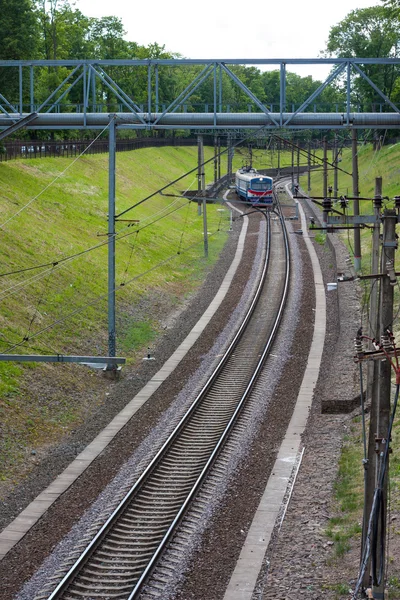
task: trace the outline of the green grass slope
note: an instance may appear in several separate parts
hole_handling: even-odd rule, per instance
[[[23,160],[0,164],[0,246],[2,259],[0,270],[0,352],[5,353],[108,355],[107,314],[107,253],[108,155],[94,155],[73,159]],[[150,302],[159,304],[162,312],[168,313],[200,285],[206,272],[215,261],[226,240],[229,227],[229,212],[218,205],[208,205],[209,258],[204,258],[203,217],[198,215],[197,204],[179,197],[183,190],[197,190],[197,176],[193,173],[165,192],[175,196],[157,195],[126,214],[116,225],[117,354],[125,356],[132,363],[154,339],[162,326],[158,317],[148,313]],[[106,383],[83,366],[0,362],[0,479],[11,480],[32,449],[55,440],[78,423],[95,407]],[[197,163],[197,148],[166,147],[117,154],[116,183],[116,205],[118,214],[195,167]],[[212,183],[214,170],[213,161],[206,166],[206,183]],[[205,160],[213,156],[213,149],[205,147]]]
[[[0,164],[0,247],[2,259],[0,270],[0,353],[108,355],[107,310],[107,258],[108,154],[77,158],[29,159]],[[116,283],[117,355],[125,355],[131,364],[140,359],[163,327],[160,315],[166,316],[199,286],[217,258],[226,240],[229,227],[229,212],[218,205],[207,205],[207,221],[209,236],[209,256],[204,258],[203,217],[199,215],[197,205],[179,197],[183,191],[197,189],[197,147],[167,147],[158,149],[152,148],[116,154],[116,210],[119,214],[193,169],[192,173],[159,194],[126,213],[116,225]],[[106,383],[98,374],[76,364],[57,365],[45,363],[0,362],[0,481],[4,480],[3,489],[21,477],[44,448],[78,426],[105,398]],[[257,168],[277,167],[277,152],[253,151],[253,165]],[[214,176],[214,148],[204,147],[206,185],[212,183]],[[233,169],[249,163],[249,154],[245,148],[236,148]],[[227,152],[221,156],[220,175],[227,173]],[[281,153],[281,164],[291,164],[291,153]],[[155,315],[148,309],[150,305],[158,307]]]

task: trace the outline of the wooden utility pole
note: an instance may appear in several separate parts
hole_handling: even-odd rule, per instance
[[[352,216],[323,216],[327,225],[357,225],[369,223],[373,225],[372,277],[369,335],[364,336],[362,330],[358,332],[356,340],[357,362],[374,360],[374,372],[372,386],[370,428],[368,448],[364,442],[365,486],[365,507],[363,519],[362,556],[360,567],[360,574],[355,591],[356,597],[361,586],[370,590],[375,600],[385,600],[386,550],[387,489],[388,485],[391,413],[391,393],[392,357],[394,353],[393,334],[393,322],[394,288],[396,284],[395,259],[395,252],[397,248],[396,226],[399,219],[400,197],[395,197],[396,209],[385,209],[382,214],[382,179],[377,177],[375,189],[374,215]],[[379,345],[367,353],[363,350],[362,341],[365,337],[374,339]],[[324,199],[324,212],[330,213],[330,199]],[[383,221],[383,234],[380,240],[380,221]],[[400,377],[396,368],[396,383]],[[379,257],[380,241],[381,245],[380,262]]]
[[[367,461],[364,465],[365,472],[364,477],[365,487],[362,540],[362,551],[364,547],[376,484],[377,460],[376,446],[379,400],[379,373],[380,363],[376,361],[368,362],[368,371],[367,394],[371,399],[367,457]],[[382,205],[382,178],[376,178],[375,183],[374,213],[375,221],[373,228],[372,251],[372,263],[371,268],[372,274],[378,274],[383,271],[380,259],[380,236],[381,224],[380,213]],[[379,276],[372,281],[370,289],[369,324],[369,337],[378,341],[380,340],[380,288],[381,282]],[[371,585],[370,564],[369,560],[363,579],[363,588],[366,589]],[[368,350],[374,350],[371,342]]]
[[[380,232],[381,226],[380,213],[382,206],[382,178],[380,177],[375,179],[374,213],[376,220],[373,226],[372,247],[372,262],[371,266],[372,274],[378,274],[380,267],[379,255],[380,243]],[[379,278],[372,281],[370,288],[370,304],[369,333],[369,337],[379,340],[380,331],[379,324],[379,288],[380,290]],[[370,384],[368,388],[372,388]]]
[[[389,358],[374,360],[371,402],[370,427],[368,445],[368,458],[366,462],[365,485],[365,499],[362,542],[362,566],[364,573],[362,583],[364,589],[370,588],[372,583],[372,597],[376,600],[385,600],[386,544],[387,495],[389,462],[389,433],[391,394],[391,382],[392,366]],[[375,218],[373,238],[372,266],[376,279],[371,288],[370,336],[378,340],[389,353],[392,349],[391,340],[393,321],[394,289],[396,282],[395,270],[396,228],[398,217],[396,210],[386,210],[380,215],[382,203],[382,183],[380,178],[376,180],[374,206]],[[383,221],[382,251],[379,272],[376,266],[378,262],[379,228],[381,216]],[[380,280],[380,301],[378,291],[373,290]],[[365,554],[367,538],[371,554]],[[378,320],[378,309],[381,315]]]
[[[384,224],[382,250],[383,273],[387,274],[382,278],[381,291],[381,335],[385,336],[387,330],[392,331],[393,320],[394,286],[396,282],[394,265],[395,261],[397,214],[395,210],[384,210]],[[379,377],[379,402],[377,422],[377,436],[376,440],[378,453],[377,471],[378,475],[383,466],[383,457],[390,442],[387,438],[390,418],[391,378],[392,371],[389,359],[380,362]],[[377,562],[375,571],[379,581],[373,581],[372,591],[374,599],[380,600],[385,598],[386,534],[387,501],[388,463],[387,464],[381,490],[381,511],[382,518],[377,518],[378,524],[378,530],[376,534],[378,538],[377,549]]]
[[[359,182],[358,165],[357,142],[357,130],[352,128],[352,164],[353,196],[355,198],[353,202],[353,212],[354,216],[359,216],[359,202],[358,198],[359,194]],[[361,250],[360,231],[359,226],[356,226],[354,230],[354,266],[356,273],[361,272]]]

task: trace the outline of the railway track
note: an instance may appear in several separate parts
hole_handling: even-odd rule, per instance
[[[230,345],[209,380],[166,442],[126,496],[62,580],[47,597],[51,600],[66,600],[111,598],[130,600],[138,597],[190,505],[215,462],[247,400],[269,352],[283,312],[289,281],[289,258],[288,241],[283,219],[273,219],[268,213],[266,253],[261,280],[244,320]]]

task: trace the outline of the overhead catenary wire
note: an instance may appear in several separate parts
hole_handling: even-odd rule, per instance
[[[78,257],[91,251],[108,245],[109,239],[107,238],[106,240],[85,250],[70,256],[63,259],[59,259],[56,263],[52,262],[44,264],[42,267],[51,266],[48,270],[36,275],[29,280],[25,280],[14,285],[0,292],[0,301],[19,290],[25,288],[33,282],[45,277],[48,272],[59,268],[63,266],[63,264],[73,260]],[[143,230],[166,217],[185,207],[192,200],[186,200],[188,201],[174,208],[167,213],[141,227],[136,226],[135,230],[124,233],[118,233],[114,234],[116,241],[120,241],[120,240],[135,234]],[[170,203],[170,207],[176,204],[176,202]],[[18,273],[24,272],[23,270],[19,270]],[[123,231],[127,231],[125,227]],[[32,270],[32,268],[28,268],[28,270]],[[40,266],[35,267],[40,269]]]
[[[183,238],[184,234],[186,230],[187,222],[189,213],[190,203],[187,204],[187,209],[185,215],[184,223],[183,225],[179,243],[178,249],[178,253],[179,255],[182,246]],[[184,198],[185,196],[196,180],[197,179],[194,179],[188,188],[185,190],[184,194]]]
[[[229,151],[230,147],[228,147],[214,154],[211,158],[206,160],[199,164],[195,167],[164,186],[157,191],[149,195],[133,205],[129,207],[114,217],[118,220],[122,216],[129,212],[138,206],[154,197],[157,194],[162,192],[191,174],[198,171],[199,166],[203,167],[209,163],[216,160],[218,158]],[[231,146],[231,148],[236,148],[237,146],[253,136],[255,134],[249,134]],[[260,126],[262,127],[257,128],[256,133],[258,133],[265,129],[265,126]]]
[[[177,253],[180,254],[181,249],[184,235],[186,230],[187,222],[189,213],[190,203],[188,203],[187,206],[184,223],[182,229],[178,247]]]
[[[38,337],[45,332],[64,322],[74,316],[81,313],[88,308],[94,306],[103,300],[109,297],[110,293],[118,292],[131,283],[138,280],[153,271],[181,256],[175,253],[172,255],[143,272],[133,277],[124,283],[124,285],[119,284],[112,291],[99,295],[91,301],[86,303],[82,306],[71,311],[67,314],[29,336],[29,338],[20,342],[14,344],[1,353],[0,354],[7,354],[16,348],[22,346],[26,342]],[[187,252],[194,248],[203,244],[203,240],[199,240],[184,248],[183,252]],[[209,237],[218,234],[218,231],[209,234]],[[197,258],[192,259],[197,261]]]
[[[157,191],[141,201],[135,205],[127,209],[122,213],[121,213],[115,217],[116,221],[122,214],[124,214],[139,204],[147,200],[151,197],[154,197],[155,194],[159,193],[168,187],[169,187],[189,174],[197,170],[198,166],[196,168],[183,175],[177,179],[173,182],[171,182],[166,186]],[[50,273],[54,272],[54,269],[58,266],[60,261],[55,261],[50,263],[45,264],[44,269],[47,265],[51,267],[46,273],[42,273],[38,276],[31,278],[31,282],[33,279],[37,280],[45,276],[50,272]],[[21,282],[13,286],[12,289],[4,290],[2,295],[3,299],[7,296],[7,293],[14,293],[19,290],[25,287],[25,282]],[[8,222],[15,217],[32,203],[36,198],[33,199],[12,217],[6,222]],[[127,233],[125,235],[113,234],[120,239],[129,235],[130,235],[136,231]],[[100,247],[109,243],[109,237],[105,242],[100,244],[96,245],[96,247]],[[215,154],[212,158],[204,162],[203,165],[216,159]],[[64,257],[64,263],[73,259],[70,257]],[[219,156],[224,153],[229,149],[227,148],[219,153],[217,156]],[[95,248],[93,247],[82,252],[85,253],[90,251]],[[33,336],[28,336],[25,342]],[[153,223],[160,219],[152,220],[152,224]],[[68,168],[77,161],[73,161]],[[61,174],[53,181],[55,181],[63,174]],[[14,345],[12,349],[18,346],[19,344]],[[109,123],[106,128],[102,131],[104,131],[109,127]],[[142,229],[149,226],[149,224],[142,228]],[[21,273],[24,270],[17,270]],[[163,218],[167,215],[163,215],[163,216],[159,218]],[[40,331],[48,330],[46,328]],[[178,209],[173,210],[177,210],[182,207],[179,206]],[[46,186],[45,190],[46,189],[50,186]],[[108,296],[110,292],[105,295]],[[263,130],[263,127],[259,128]],[[241,141],[237,142],[241,144]],[[81,256],[81,253],[77,254]],[[83,151],[80,156],[84,153]],[[66,168],[63,173],[67,170]],[[101,135],[102,132],[98,134]],[[39,195],[36,197],[39,197],[40,193]],[[42,192],[43,193],[44,189]],[[170,211],[173,212],[175,211]]]
[[[26,333],[25,334],[23,339],[29,339],[29,335],[34,322],[38,314],[39,310],[49,286],[50,279],[52,272],[51,270],[48,275],[46,283],[39,298],[34,312],[30,320],[28,328]]]
[[[124,234],[123,238],[125,237],[136,234],[136,240],[140,231],[148,227],[154,223],[148,223],[143,227],[128,233]],[[175,213],[178,210],[186,206],[190,206],[191,202],[189,201],[169,211],[169,214]],[[123,287],[128,284],[133,280],[126,281],[126,273],[120,285],[120,287]],[[10,342],[10,348],[12,349],[16,347],[23,342],[14,343],[16,342]],[[25,335],[23,341],[28,341],[33,336]],[[50,269],[45,273],[48,274],[53,269]],[[152,270],[152,269],[144,272],[144,275]],[[197,242],[192,246],[195,246],[201,242]],[[118,285],[114,290],[119,290]],[[156,221],[160,220],[162,217],[160,216]],[[133,247],[132,247],[131,257],[133,253]],[[126,272],[127,273],[128,266],[127,264]],[[7,353],[7,350],[3,352],[3,353]],[[103,297],[108,296],[105,294]],[[216,234],[211,234],[210,236]],[[180,252],[176,253],[179,254]]]
[[[15,213],[0,225],[0,229],[3,229],[6,225],[20,214],[25,210],[45,192],[53,185],[74,165],[87,151],[108,128],[109,123],[98,135],[95,139],[91,141],[89,145],[81,152],[79,156],[75,157],[73,161],[47,185],[34,197],[27,203],[22,207]]]
[[[32,350],[39,353],[49,352],[50,353],[47,347],[49,347],[54,354],[60,354],[60,352],[51,345],[47,339],[46,344],[46,346],[38,346],[28,345],[25,343],[23,344],[25,349]],[[6,341],[9,347],[10,346],[15,343],[10,341],[11,340],[6,340]],[[0,339],[0,344],[5,344],[5,342],[1,340]],[[47,349],[45,350],[44,352],[43,347]],[[1,350],[0,353],[1,355]]]
[[[2,273],[0,273],[0,278],[17,274],[21,274],[27,272],[47,267],[55,267],[66,261],[72,260],[97,249],[104,246],[107,246],[109,242],[109,235],[106,240],[79,252],[57,259],[36,265]],[[145,221],[156,216],[160,215],[176,204],[180,200],[176,200],[156,213],[142,219],[141,222]],[[133,225],[138,226],[135,224],[129,224],[120,231],[112,235],[116,238],[116,240],[126,237],[122,234]],[[174,211],[170,211],[164,216],[168,216]],[[125,235],[130,235],[135,232],[130,232]],[[151,224],[159,219],[151,221]],[[181,194],[178,198],[182,198]],[[0,292],[0,297],[2,293]]]
[[[139,232],[137,230],[136,233],[136,237],[135,237],[133,242],[131,245],[131,250],[129,258],[127,262],[122,280],[121,285],[125,285],[125,283],[128,272],[131,262],[132,258]]]
[[[379,148],[379,144],[378,144],[375,149],[374,153],[367,168],[363,169],[362,176],[364,177],[369,173],[377,159],[378,155]],[[383,138],[383,144],[387,134],[387,130],[386,129]],[[358,151],[357,154],[358,156]]]
[[[275,138],[279,140],[284,142],[284,144],[286,144],[291,147],[299,150],[300,154],[305,155],[307,158],[310,154],[308,151],[303,149],[299,146],[295,144],[291,141],[281,137],[275,134],[272,134]],[[347,175],[351,176],[351,173],[350,173],[328,161],[326,161],[326,165],[327,164],[346,174]],[[317,156],[314,157],[320,162],[323,163],[324,159]]]
[[[378,279],[374,279],[370,287],[367,280],[361,280],[361,282],[364,287],[363,302],[361,310],[361,318],[362,320],[361,325],[363,328],[363,318],[364,312],[366,315],[366,320],[369,327],[373,334],[373,338],[377,336],[377,332],[373,330],[373,325],[371,322],[369,307],[371,295],[374,287],[378,285],[377,280]]]
[[[34,266],[16,270],[0,273],[0,278],[14,274],[18,274],[41,268],[57,266],[60,262],[69,260],[91,251],[108,244],[109,238],[106,241],[91,247],[81,252],[59,259]],[[129,211],[143,203],[158,194],[162,194],[163,191],[197,170],[199,166],[182,175],[178,178],[154,192],[114,217],[116,221]],[[80,155],[51,183],[53,183],[84,154],[91,145],[106,131],[110,124],[108,124]],[[219,156],[227,152],[229,148],[226,148],[200,165],[202,166],[214,160]],[[32,202],[42,194],[45,190],[41,190],[43,191],[33,199],[12,217],[2,225],[0,225],[0,228],[22,211]],[[232,146],[234,147],[243,142],[243,140],[240,140]],[[263,130],[265,126],[261,126],[257,131]],[[114,234],[116,238],[122,232]],[[132,224],[126,226],[128,229]],[[52,184],[50,184],[44,189],[46,189]]]

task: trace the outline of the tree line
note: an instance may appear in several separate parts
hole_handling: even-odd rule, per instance
[[[97,18],[88,17],[67,0],[0,0],[0,60],[122,59],[147,59],[182,58],[180,54],[167,52],[164,46],[156,42],[145,46],[126,40],[123,21],[114,15]],[[398,57],[400,41],[400,0],[386,0],[379,5],[350,12],[344,20],[331,27],[323,57]],[[252,66],[235,65],[230,68],[258,99],[275,111],[279,110],[280,90],[280,74],[278,70],[263,72]],[[167,105],[199,74],[201,66],[159,67],[159,97],[161,105]],[[147,103],[147,69],[140,70],[135,66],[135,78],[129,68],[109,67],[105,70],[139,106]],[[364,65],[363,70],[382,92],[395,103],[400,102],[400,70],[398,66]],[[44,67],[35,70],[34,91],[36,104],[44,102],[51,92],[65,80],[71,70],[64,67]],[[286,106],[288,111],[298,107],[321,85],[320,81],[288,72]],[[364,111],[375,110],[384,100],[361,76],[353,74],[352,104]],[[227,75],[223,73],[223,104],[236,111],[248,110],[249,98]],[[331,110],[333,105],[342,107],[346,104],[345,81],[339,79],[326,88],[318,98],[319,110]],[[0,93],[13,105],[17,106],[19,101],[18,69],[0,67]],[[209,77],[187,100],[185,108],[189,112],[213,103],[213,80]],[[96,103],[110,111],[117,110],[117,100],[106,86],[99,84],[96,90]],[[73,105],[82,95],[82,89],[76,84],[62,101]],[[29,78],[25,78],[24,101],[29,108]]]

